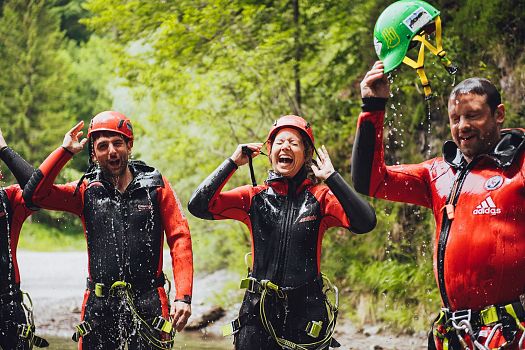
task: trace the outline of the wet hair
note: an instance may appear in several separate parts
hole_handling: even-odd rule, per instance
[[[484,78],[475,77],[464,80],[454,87],[450,95],[449,100],[454,98],[462,94],[468,94],[470,93],[482,96],[486,96],[486,101],[490,108],[492,113],[496,112],[497,106],[501,104],[501,96],[499,92],[495,86],[490,80]]]

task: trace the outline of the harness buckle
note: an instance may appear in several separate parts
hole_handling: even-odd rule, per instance
[[[99,298],[105,297],[104,293],[105,289],[105,285],[102,283],[95,283],[95,289],[94,287],[95,296]]]
[[[320,333],[322,329],[323,322],[321,321],[311,321],[307,324],[306,329],[307,335],[308,335],[313,338],[318,338]]]
[[[258,293],[259,291],[258,285],[259,287],[259,285],[256,279],[252,277],[248,277],[246,278],[241,280],[240,287],[240,289],[246,289],[248,292],[253,293]]]
[[[266,290],[271,290],[275,291],[278,297],[282,299],[285,297],[284,292],[275,284],[269,280],[264,279],[266,280],[260,280],[261,287]]]
[[[238,318],[227,324],[222,327],[222,332],[223,336],[227,336],[232,335],[236,333],[240,330],[241,326],[241,322],[240,322],[239,318]]]
[[[450,318],[455,328],[459,328],[458,323],[463,320],[465,320],[470,323],[472,317],[472,313],[470,308],[465,310],[460,310],[452,312],[451,316]]]
[[[18,333],[20,337],[26,339],[30,339],[33,332],[33,328],[31,325],[27,324],[20,324],[22,325],[18,325]]]
[[[155,317],[152,323],[152,325],[156,330],[169,334],[171,333],[173,329],[173,325],[170,321],[166,320],[162,317]]]
[[[482,322],[484,325],[488,325],[496,322],[500,319],[499,318],[496,306],[492,305],[491,305],[480,311],[480,318]]]

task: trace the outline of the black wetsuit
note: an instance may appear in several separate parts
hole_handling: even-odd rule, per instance
[[[0,189],[0,347],[4,349],[29,349],[30,345],[27,339],[18,336],[18,326],[28,324],[22,304],[22,295],[20,289],[20,279],[16,254],[16,250],[20,232],[23,222],[33,213],[25,206],[22,196],[22,190],[17,184]],[[0,157],[15,176],[22,187],[27,183],[33,171],[32,167],[16,153],[6,146],[0,152]]]
[[[238,220],[246,224],[250,230],[252,241],[253,268],[250,276],[259,281],[266,279],[289,290],[285,299],[271,298],[266,302],[267,316],[279,336],[296,343],[312,343],[319,339],[310,337],[305,330],[309,321],[324,321],[321,335],[325,333],[328,320],[320,273],[321,241],[326,228],[337,226],[346,228],[358,233],[367,232],[374,228],[376,220],[374,210],[351,189],[337,172],[331,175],[326,181],[326,185],[314,185],[307,177],[304,169],[292,179],[281,177],[272,172],[264,185],[239,187],[227,192],[220,192],[237,167],[231,159],[227,159],[195,191],[189,203],[189,209],[192,214],[203,219],[215,220],[228,218]],[[241,327],[234,340],[236,349],[264,350],[281,348],[265,330],[259,316],[260,293],[246,292],[239,316]]]
[[[73,155],[60,147],[47,158],[35,173],[24,190],[24,196],[44,208],[71,212],[82,218],[88,249],[89,276],[82,309],[82,320],[93,326],[93,331],[80,339],[80,349],[124,349],[127,343],[128,349],[157,349],[142,337],[132,321],[132,315],[128,306],[123,303],[123,297],[109,296],[109,289],[116,281],[124,281],[130,284],[133,292],[133,299],[139,315],[150,325],[155,317],[169,318],[169,307],[164,284],[162,253],[165,234],[172,258],[177,299],[190,303],[191,299],[193,270],[190,231],[177,199],[168,181],[155,169],[137,161],[130,162],[129,166],[133,179],[124,192],[120,192],[105,178],[99,169],[87,175],[85,180],[77,187],[77,182],[61,185],[53,185],[54,180],[62,168]],[[103,296],[95,296],[95,283],[103,284]],[[158,331],[156,337],[162,336]]]

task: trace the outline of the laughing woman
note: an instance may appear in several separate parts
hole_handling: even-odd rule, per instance
[[[253,262],[250,277],[242,282],[247,289],[237,320],[232,323],[235,349],[266,350],[287,348],[308,349],[327,349],[338,344],[332,338],[336,312],[324,293],[329,282],[323,279],[320,270],[321,244],[324,233],[329,227],[343,227],[355,233],[364,233],[374,229],[376,222],[374,210],[368,203],[359,197],[334,168],[324,146],[319,149],[317,161],[313,161],[314,145],[314,135],[309,123],[299,116],[287,115],[278,119],[270,129],[266,143],[272,169],[264,185],[255,186],[249,185],[239,187],[229,191],[221,192],[222,188],[237,169],[261,153],[262,143],[239,145],[231,157],[226,159],[194,192],[189,203],[189,211],[197,217],[210,220],[235,219],[246,224],[251,233]]]

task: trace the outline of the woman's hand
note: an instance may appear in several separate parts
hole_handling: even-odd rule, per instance
[[[324,181],[331,175],[336,171],[333,166],[328,153],[324,145],[318,149],[318,159],[314,160],[311,167],[316,177],[321,180]]]
[[[254,158],[260,154],[263,143],[249,143],[245,144],[239,144],[236,149],[235,151],[230,158],[234,161],[237,166],[239,167],[248,163],[249,157],[244,151],[243,153],[243,147],[247,147],[248,149],[252,151],[251,158]]]

